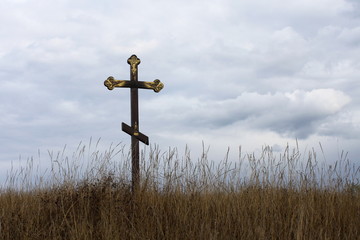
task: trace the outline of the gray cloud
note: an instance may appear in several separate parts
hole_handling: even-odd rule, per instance
[[[206,101],[202,102],[195,98],[189,99],[174,96],[170,99],[162,100],[167,102],[168,107],[162,110],[160,115],[158,115],[158,119],[170,121],[176,124],[186,126],[189,122],[193,128],[200,129],[219,128],[239,122],[250,128],[257,129],[261,128],[266,129],[288,136],[296,138],[307,138],[310,134],[315,134],[319,132],[320,124],[326,122],[329,117],[337,118],[336,117],[350,101],[350,97],[340,91],[329,89],[315,89],[310,91],[303,91],[299,90],[289,93],[262,94],[256,93],[243,93],[239,96],[235,98],[218,101]],[[145,106],[148,110],[156,112],[156,108],[150,107],[159,105],[152,102]]]
[[[0,138],[1,146],[0,161],[14,160],[20,154],[33,154],[37,149],[75,143],[92,136],[114,141],[128,141],[128,137],[120,131],[120,121],[129,121],[129,90],[119,89],[109,92],[102,83],[110,74],[119,79],[129,79],[129,67],[125,61],[133,52],[140,57],[139,76],[141,80],[151,81],[159,77],[165,84],[164,90],[158,94],[150,91],[140,91],[141,128],[154,139],[165,144],[195,142],[203,137],[220,145],[229,143],[226,138],[251,143],[254,149],[257,142],[275,144],[294,138],[301,138],[305,142],[312,138],[338,137],[344,140],[358,141],[359,111],[358,105],[360,101],[358,83],[360,57],[359,4],[355,1],[334,0],[312,1],[308,0],[284,1],[275,0],[217,1],[117,1],[107,0],[100,2],[76,1],[18,1],[3,1],[0,13],[0,85]],[[216,141],[221,135],[223,144]]]

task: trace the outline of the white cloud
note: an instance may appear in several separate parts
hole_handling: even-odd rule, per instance
[[[291,46],[302,45],[303,45],[305,41],[303,37],[293,29],[289,26],[274,32],[272,36],[271,37],[272,42],[273,42],[279,45],[282,44],[287,44],[287,45],[291,44]],[[279,46],[282,47],[283,47],[283,45]]]
[[[337,115],[337,117],[330,117],[327,121],[322,123],[319,127],[319,133],[320,135],[337,137],[342,136],[349,139],[357,139],[360,134],[360,112],[358,111],[346,111]]]
[[[303,111],[311,111],[327,115],[334,114],[341,110],[344,106],[350,102],[350,97],[343,93],[343,92],[332,89],[317,89],[307,92],[297,90],[292,93],[286,93],[285,96],[291,101],[291,105],[294,105],[294,109],[298,108]]]
[[[62,112],[60,113],[71,114],[75,114],[80,113],[80,110],[78,102],[72,101],[68,101],[64,100],[57,103],[56,110]]]

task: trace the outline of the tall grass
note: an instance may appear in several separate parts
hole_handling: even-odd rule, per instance
[[[70,158],[65,155],[65,149],[61,152],[49,152],[51,166],[48,171],[36,173],[37,168],[31,159],[23,169],[10,173],[0,192],[0,239],[174,239],[360,239],[360,189],[359,180],[360,168],[350,162],[344,153],[335,164],[329,165],[317,160],[316,152],[312,151],[305,156],[300,153],[297,147],[291,150],[288,146],[282,154],[276,156],[270,147],[264,147],[259,157],[252,154],[243,154],[240,148],[238,160],[229,159],[229,151],[220,162],[209,161],[208,150],[203,146],[203,154],[197,159],[192,159],[188,147],[183,154],[172,148],[162,152],[157,145],[141,151],[141,186],[137,194],[131,194],[131,175],[130,154],[124,145],[111,146],[103,153],[95,149],[90,153],[91,141],[88,147],[80,143],[77,149]]]

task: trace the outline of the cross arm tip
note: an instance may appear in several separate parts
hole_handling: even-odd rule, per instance
[[[104,82],[104,84],[108,89],[109,90],[113,90],[114,88],[114,80],[115,80],[113,76],[109,76]]]
[[[157,93],[161,91],[164,87],[164,85],[159,79],[155,79],[153,83],[152,89],[153,87],[154,92],[158,92]]]

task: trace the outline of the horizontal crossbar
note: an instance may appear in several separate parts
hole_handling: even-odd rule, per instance
[[[162,82],[161,84],[161,81],[157,79],[152,82],[135,81],[123,80],[119,80],[113,79],[115,78],[111,76],[106,79],[104,83],[104,84],[109,90],[113,90],[115,87],[128,88],[134,88],[151,89],[155,91],[155,92],[159,92],[164,86]]]

